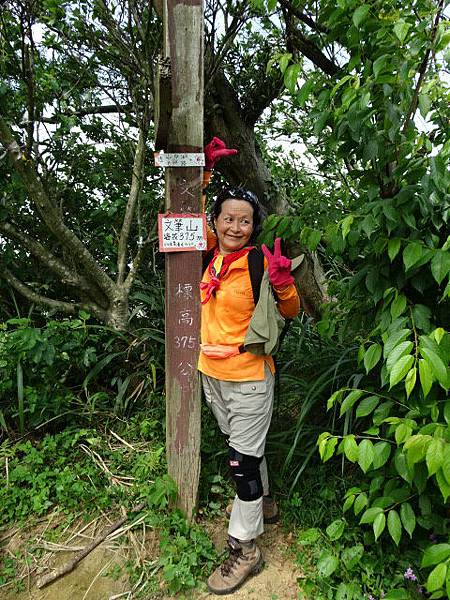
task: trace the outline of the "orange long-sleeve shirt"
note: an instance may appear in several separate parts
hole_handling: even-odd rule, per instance
[[[226,275],[222,280],[220,287],[207,303],[202,305],[201,316],[201,342],[207,344],[219,344],[242,345],[255,307],[248,265],[248,256],[243,256],[231,264]],[[269,356],[258,356],[247,352],[227,358],[211,358],[200,352],[198,367],[199,371],[220,380],[233,381],[251,381],[264,379],[264,367],[267,363],[273,374],[275,370],[273,358]],[[293,284],[283,289],[276,289],[278,300],[278,307],[283,317],[288,318],[294,318],[300,311],[300,300],[295,285]],[[208,227],[208,250],[216,246],[218,242],[215,235]],[[212,173],[205,170],[203,174],[203,188],[207,188]],[[211,279],[207,269],[203,275],[202,282],[207,282]],[[201,291],[201,300],[205,297],[205,291]],[[202,202],[205,207],[205,195]],[[266,258],[264,264],[267,269]]]
[[[222,280],[219,288],[206,304],[202,305],[201,320],[201,343],[214,344],[242,345],[255,307],[248,265],[248,259],[247,255],[231,263],[227,273]],[[275,370],[273,358],[269,356],[257,356],[247,352],[227,358],[210,358],[201,351],[199,359],[198,369],[205,374],[221,380],[232,381],[248,381],[264,379],[264,365],[267,363],[273,374]],[[279,312],[286,318],[293,318],[298,314],[300,307],[300,302],[295,285],[293,284],[281,290],[277,290]],[[201,281],[207,282],[211,279],[207,269]],[[201,298],[204,299],[205,291],[201,291]],[[267,260],[264,265],[267,269]]]

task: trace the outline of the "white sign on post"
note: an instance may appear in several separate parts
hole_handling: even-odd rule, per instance
[[[206,250],[207,244],[206,218],[204,214],[158,214],[158,221],[159,247],[160,252],[193,251],[201,251]]]

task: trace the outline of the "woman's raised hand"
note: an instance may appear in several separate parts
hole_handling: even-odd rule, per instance
[[[213,137],[213,139],[206,145],[204,149],[205,159],[205,170],[209,171],[213,169],[216,162],[220,159],[224,157],[234,155],[238,153],[238,149],[228,149],[225,143],[217,137]]]
[[[282,255],[281,250],[281,238],[275,238],[274,247],[273,255],[264,243],[261,248],[268,263],[268,268],[269,280],[273,287],[278,289],[286,287],[294,282],[294,278],[291,274],[291,268],[292,260]]]

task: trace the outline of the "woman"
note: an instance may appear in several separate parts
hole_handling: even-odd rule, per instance
[[[245,335],[255,306],[248,264],[248,255],[261,228],[262,212],[257,197],[250,191],[240,188],[227,188],[219,194],[212,209],[214,235],[210,236],[208,245],[214,247],[214,253],[203,275],[201,286],[202,313],[201,336],[202,341],[198,367],[201,373],[205,396],[229,445],[229,464],[237,490],[231,512],[228,531],[228,557],[208,579],[208,589],[217,594],[233,593],[251,574],[259,572],[265,563],[255,540],[263,531],[263,496],[268,494],[267,470],[264,455],[266,437],[272,416],[274,384],[274,362],[271,356],[258,356],[242,351]],[[280,239],[276,239],[274,254],[262,245],[271,284],[277,295],[279,312],[286,318],[293,318],[298,314],[300,306],[299,298],[290,271],[291,261],[280,254]],[[216,159],[236,152],[225,148],[225,143],[215,138],[205,149],[206,168],[211,170]],[[209,181],[210,173],[206,173],[205,182]]]

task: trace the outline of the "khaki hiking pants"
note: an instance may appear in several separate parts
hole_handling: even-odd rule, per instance
[[[213,413],[223,434],[229,439],[229,445],[242,454],[259,457],[263,457],[260,468],[264,496],[269,493],[267,466],[264,456],[266,438],[272,417],[274,394],[274,377],[266,365],[265,370],[265,380],[240,382],[224,381],[202,374],[202,382],[206,401]],[[228,530],[228,534],[242,541],[248,541],[254,539],[264,531],[263,520],[263,497],[250,501],[243,501],[236,495],[234,499]]]

